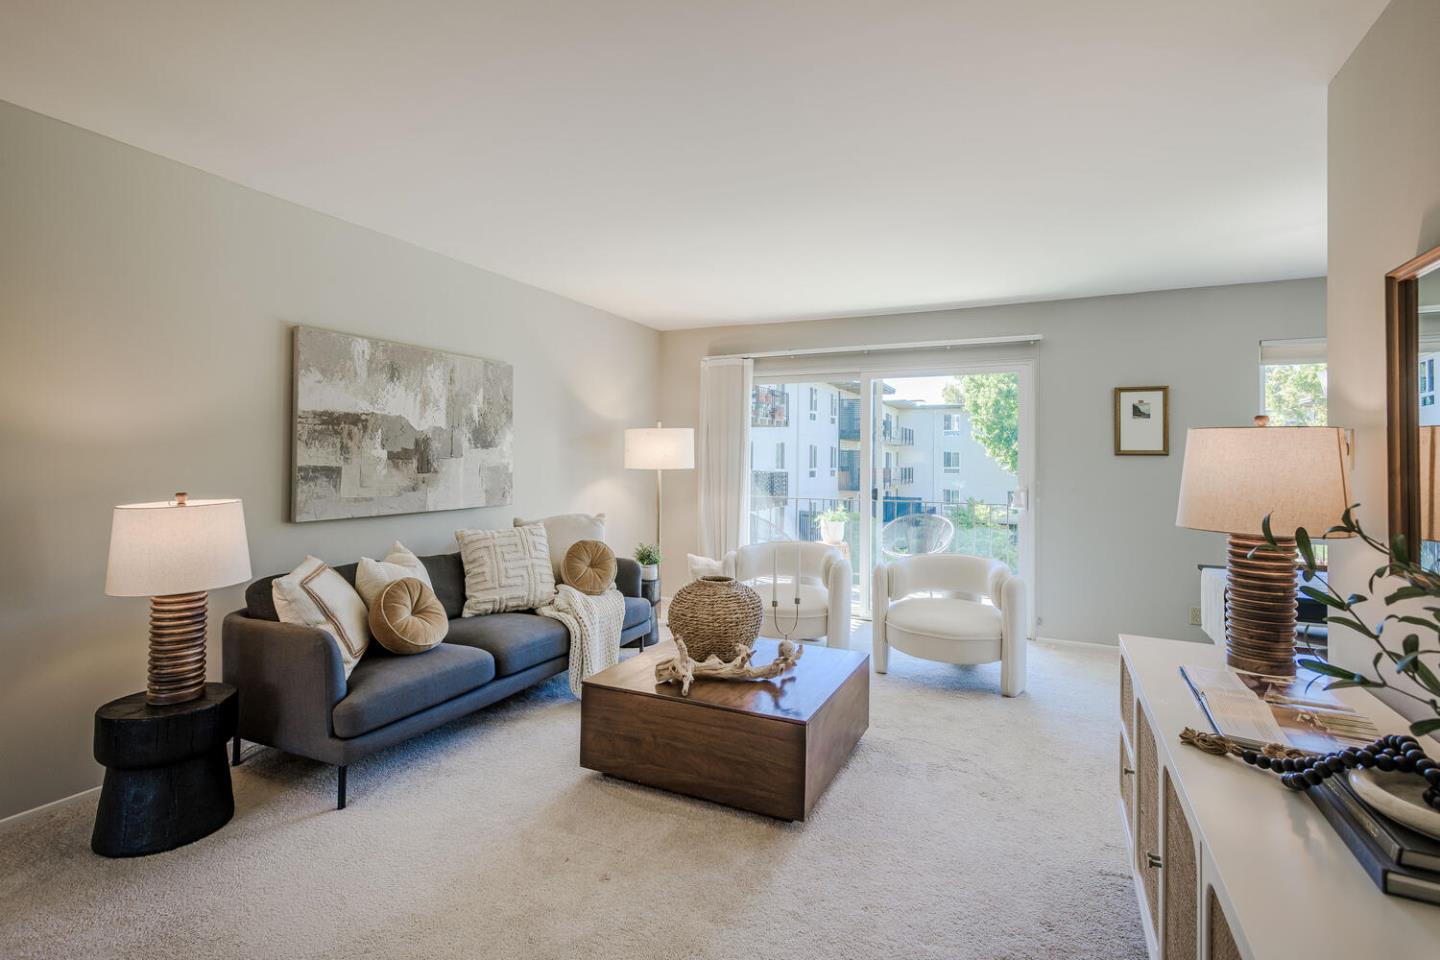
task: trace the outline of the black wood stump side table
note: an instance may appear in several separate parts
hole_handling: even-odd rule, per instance
[[[94,756],[106,769],[91,844],[95,853],[110,857],[133,857],[167,851],[205,837],[229,821],[235,809],[226,746],[237,730],[237,689],[227,684],[207,683],[202,697],[188,702],[162,706],[147,705],[143,691],[100,706],[95,715]]]

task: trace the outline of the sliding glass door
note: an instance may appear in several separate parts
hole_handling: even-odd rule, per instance
[[[870,535],[865,549],[871,564],[922,554],[958,554],[996,558],[1031,580],[1031,520],[1030,369],[1028,364],[986,367],[955,367],[945,371],[872,377],[869,456],[871,468],[866,511]]]
[[[852,599],[857,616],[868,616],[874,564],[920,553],[959,553],[999,558],[1033,583],[1032,516],[1029,493],[1033,471],[1031,364],[1027,363],[915,366],[914,372],[885,370],[757,377],[752,392],[749,453],[751,466],[749,542],[806,540],[832,543],[849,557],[853,568]]]
[[[835,544],[849,556],[856,570],[855,587],[861,582],[859,539],[860,521],[860,387],[858,376],[817,377],[809,374],[804,380],[787,378],[753,384],[750,429],[751,488],[750,495],[749,542],[792,541],[827,541]]]

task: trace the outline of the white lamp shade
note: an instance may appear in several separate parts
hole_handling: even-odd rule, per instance
[[[634,428],[625,430],[625,467],[633,469],[665,470],[694,469],[694,430],[690,428],[656,428]]]
[[[1238,427],[1189,429],[1187,437],[1176,522],[1177,526],[1240,535],[1261,536],[1263,517],[1270,514],[1272,531],[1276,537],[1292,537],[1297,527],[1304,527],[1314,537],[1323,536],[1330,526],[1338,524],[1350,502],[1348,459],[1343,431],[1334,427]]]
[[[160,596],[208,590],[248,580],[252,575],[241,499],[218,499],[214,500],[191,500],[181,506],[174,502],[141,503],[116,506],[113,514],[106,587],[107,596]]]

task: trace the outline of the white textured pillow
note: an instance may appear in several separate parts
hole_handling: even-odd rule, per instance
[[[606,515],[602,513],[593,515],[577,513],[552,516],[532,521],[515,518],[512,526],[517,528],[538,524],[543,525],[547,539],[553,575],[558,583],[564,559],[571,546],[582,540],[597,540],[603,542],[605,538],[604,529]]]
[[[330,634],[335,641],[341,655],[345,673],[348,677],[368,646],[371,638],[365,602],[346,579],[318,558],[309,555],[289,574],[272,581],[272,594],[278,617],[283,622],[319,628]]]
[[[433,591],[433,585],[423,562],[412,552],[396,540],[383,561],[377,561],[363,556],[357,564],[355,587],[367,607],[373,607],[384,587],[397,580],[408,578],[418,579]]]
[[[697,580],[707,576],[723,576],[723,561],[687,553],[687,557],[691,579]]]
[[[455,532],[465,573],[466,600],[462,612],[464,617],[510,611],[531,610],[551,602],[556,592],[554,571],[552,567],[545,527],[538,523],[505,530],[462,530]]]

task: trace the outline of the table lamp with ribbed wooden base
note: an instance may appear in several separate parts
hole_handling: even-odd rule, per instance
[[[1178,527],[1227,533],[1226,660],[1233,667],[1270,675],[1293,676],[1295,672],[1296,586],[1295,529],[1303,526],[1313,537],[1323,536],[1350,505],[1347,440],[1340,427],[1255,427],[1201,428],[1188,430],[1176,522]],[[1262,525],[1267,514],[1280,552],[1266,548]]]
[[[146,702],[153,705],[184,703],[198,698],[204,693],[208,591],[250,579],[251,571],[242,504],[239,499],[190,500],[185,493],[177,493],[174,500],[114,507],[106,586],[107,596],[151,597],[149,664]]]

